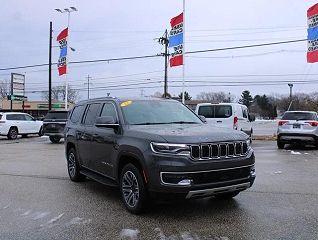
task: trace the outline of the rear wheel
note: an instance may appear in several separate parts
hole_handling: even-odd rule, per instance
[[[75,182],[79,182],[84,180],[85,178],[85,176],[80,173],[80,165],[79,165],[76,152],[74,148],[73,148],[68,151],[67,159],[67,163],[68,173],[71,180]]]
[[[18,133],[18,129],[15,127],[11,127],[9,131],[7,137],[9,138],[7,139],[13,140],[17,139]]]
[[[128,163],[123,169],[120,176],[120,189],[122,197],[122,200],[125,206],[128,211],[135,214],[139,214],[145,211],[148,203],[148,195],[143,178],[138,168],[132,164]]]
[[[280,149],[284,149],[285,144],[279,141],[277,141],[277,147]]]
[[[61,138],[57,136],[50,136],[49,138],[52,143],[59,143]]]
[[[238,195],[240,192],[241,191],[235,191],[233,192],[221,194],[215,196],[216,199],[221,199],[225,200],[227,199],[231,199]]]

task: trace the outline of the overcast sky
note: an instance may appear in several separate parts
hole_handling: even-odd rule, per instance
[[[54,45],[57,45],[56,36],[67,25],[67,15],[56,12],[54,8],[76,7],[79,11],[71,14],[70,35],[70,45],[77,50],[69,55],[69,61],[92,60],[158,54],[163,52],[163,48],[155,39],[163,35],[165,29],[169,27],[170,19],[182,12],[182,0],[169,0],[151,1],[147,0],[125,1],[96,0],[88,1],[35,0],[25,1],[12,0],[2,1],[0,11],[1,20],[0,39],[0,68],[48,63],[48,45],[49,21],[53,21],[54,35]],[[289,90],[287,85],[288,81],[306,81],[306,84],[294,84],[294,92],[308,92],[317,91],[318,82],[311,82],[318,78],[318,64],[306,64],[306,41],[291,44],[187,55],[185,73],[187,82],[186,90],[194,97],[202,91],[226,91],[238,96],[247,88],[253,94],[287,94]],[[188,1],[186,3],[186,51],[202,50],[301,39],[306,38],[306,10],[317,1],[309,0],[226,0],[222,1],[200,0]],[[163,92],[164,61],[163,56],[151,59],[132,60],[93,64],[70,65],[68,79],[74,89],[80,89],[81,99],[85,99],[87,95],[85,82],[88,74],[92,77],[91,83],[91,96],[96,97],[105,96],[108,92],[113,96],[129,96],[150,95],[158,91]],[[26,75],[26,89],[30,99],[41,99],[41,93],[30,93],[30,91],[48,90],[48,74],[47,67],[13,70]],[[169,69],[169,92],[174,95],[181,93],[182,67]],[[64,85],[65,77],[59,77],[54,65],[53,74],[53,85]],[[249,86],[248,82],[269,83],[273,81],[287,81],[282,85],[255,85]],[[0,71],[0,79],[10,79],[10,71]],[[57,61],[59,49],[53,47],[53,62]],[[241,86],[210,86],[213,85],[232,85],[239,81]]]

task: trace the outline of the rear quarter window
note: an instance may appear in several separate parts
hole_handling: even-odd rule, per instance
[[[85,107],[84,105],[80,105],[78,106],[77,106],[73,109],[72,114],[70,118],[70,120],[72,123],[76,123],[80,122],[81,119],[84,111]]]

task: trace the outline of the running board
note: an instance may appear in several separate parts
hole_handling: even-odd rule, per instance
[[[250,183],[244,183],[242,184],[234,185],[223,187],[208,189],[201,190],[197,190],[191,191],[187,194],[186,199],[194,198],[198,198],[211,196],[219,194],[232,192],[237,191],[241,191],[245,190],[250,187]]]
[[[115,181],[112,180],[99,174],[93,172],[89,170],[83,169],[84,170],[80,170],[80,173],[93,180],[105,185],[112,187],[118,187],[118,186]]]

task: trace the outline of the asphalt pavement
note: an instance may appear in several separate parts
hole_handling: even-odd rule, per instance
[[[254,186],[250,189],[239,194],[235,199],[227,201],[218,201],[210,198],[166,204],[155,204],[149,213],[137,216],[128,213],[124,208],[117,190],[102,185],[93,181],[88,180],[82,183],[75,183],[68,180],[63,144],[51,144],[47,138],[33,138],[10,141],[0,137],[0,240],[69,239],[142,239],[175,240],[183,239],[192,240],[211,239],[215,240],[244,239],[318,239],[318,150],[312,147],[289,147],[284,150],[277,150],[275,142],[268,141],[253,141],[253,148],[255,149],[257,177]]]

